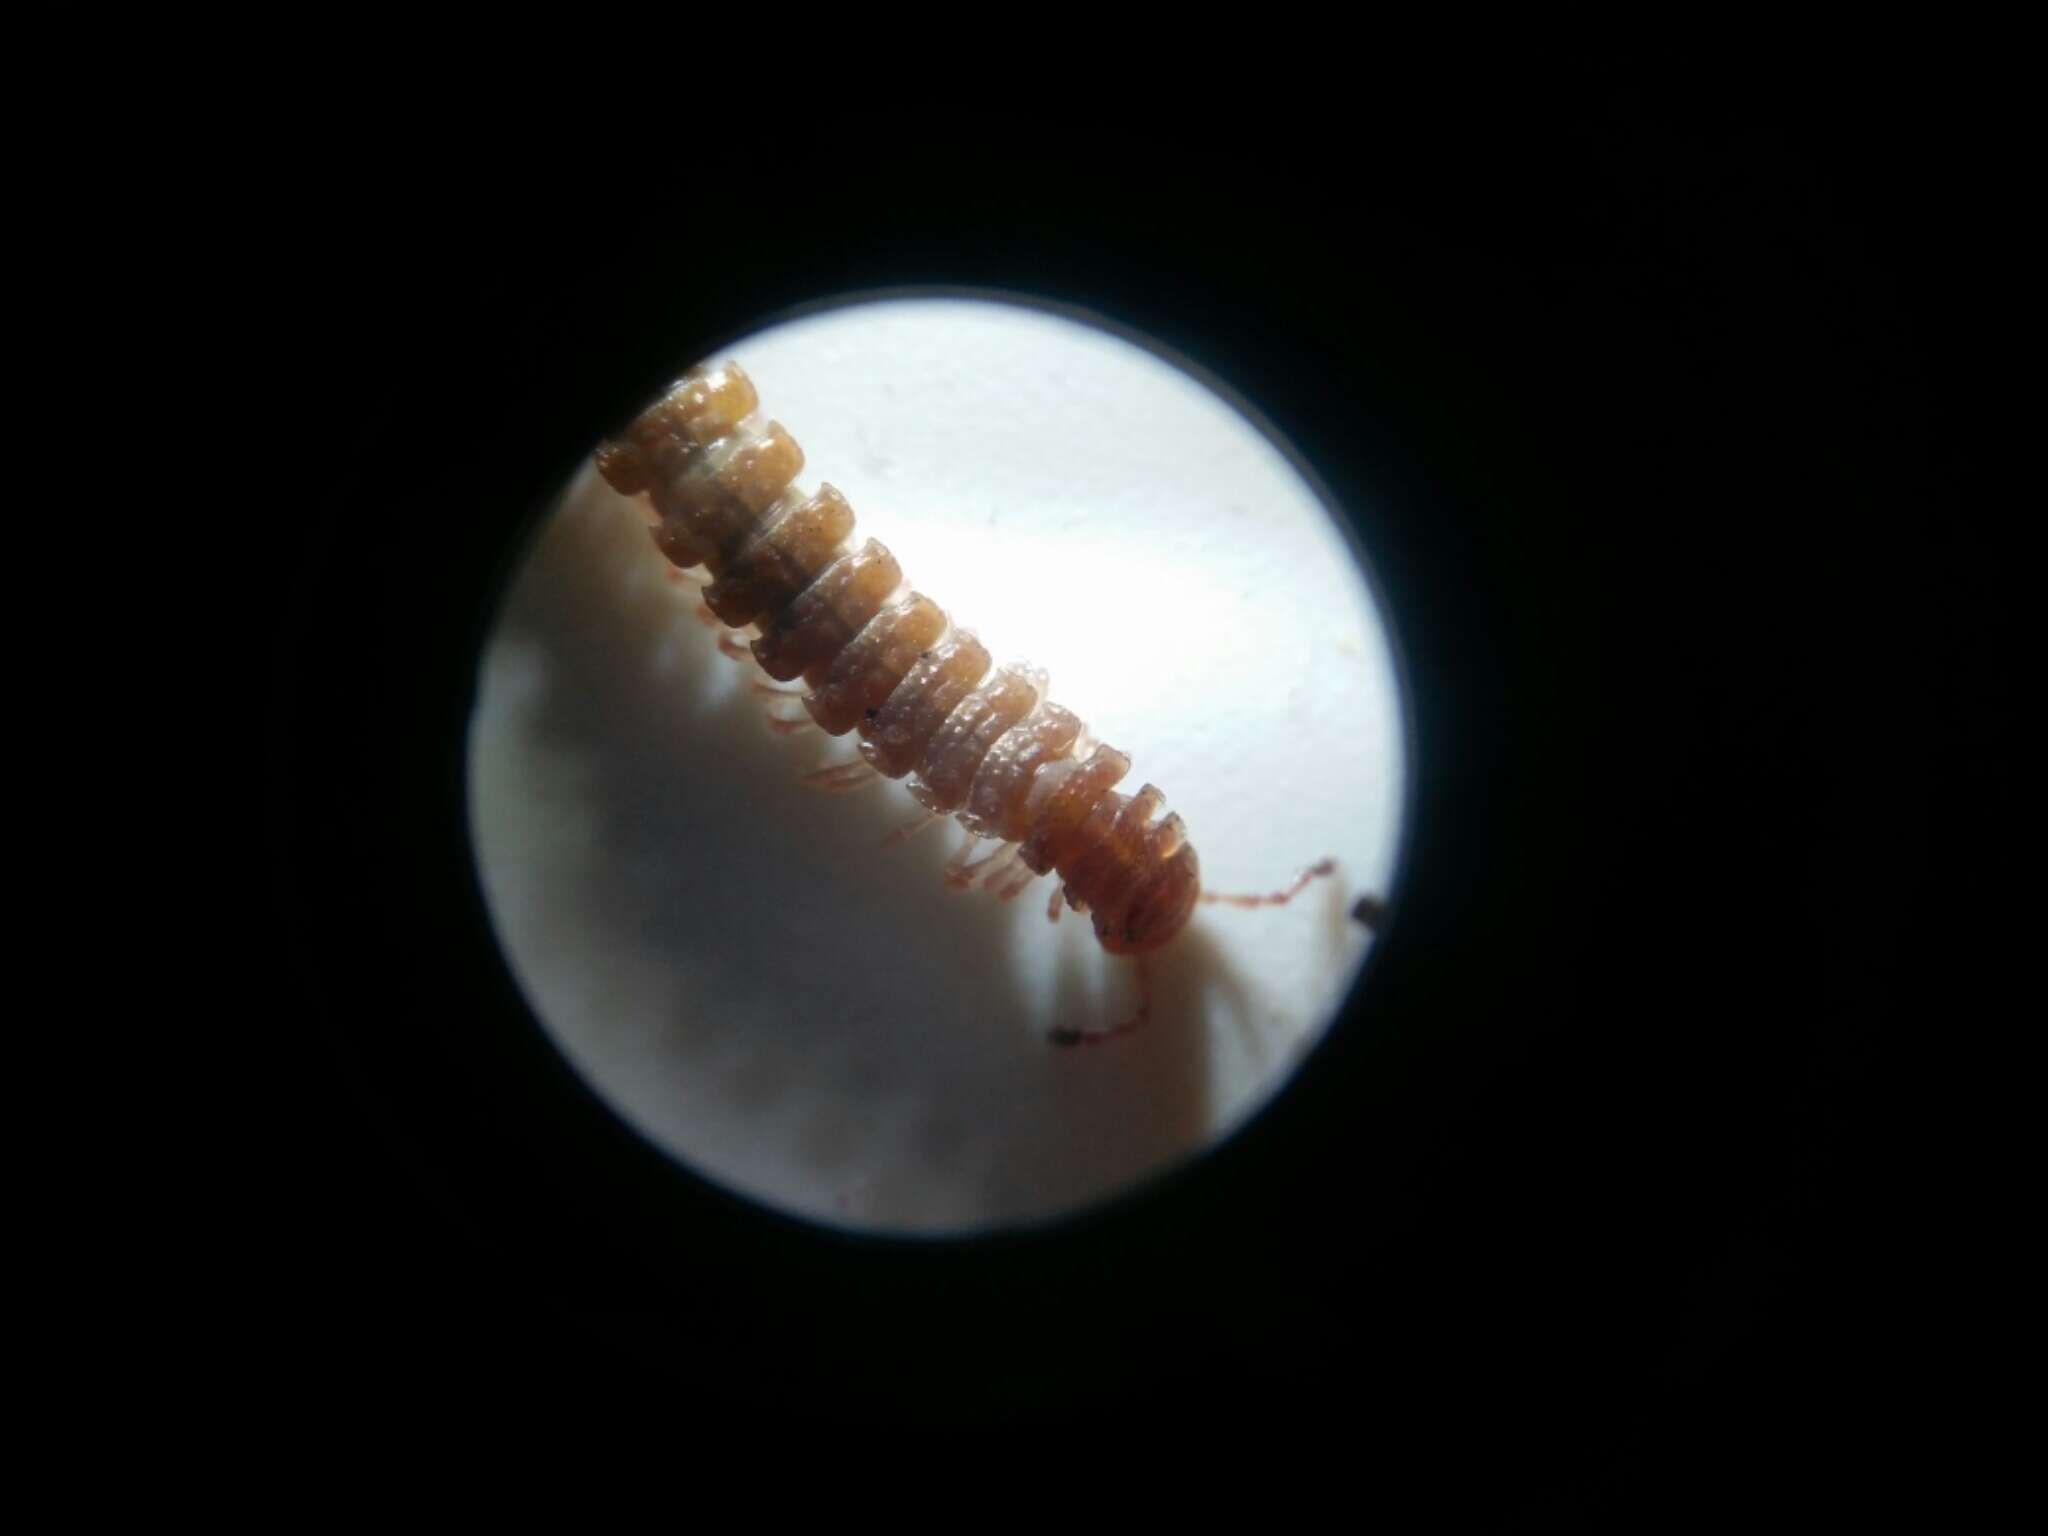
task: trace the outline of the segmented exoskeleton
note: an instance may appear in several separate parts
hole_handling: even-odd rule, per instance
[[[805,456],[781,423],[760,421],[756,390],[736,363],[695,368],[596,454],[599,472],[620,494],[648,496],[658,548],[678,569],[704,568],[704,606],[724,626],[755,629],[750,654],[771,678],[807,684],[802,707],[831,736],[859,733],[861,758],[875,774],[909,779],[910,793],[934,815],[955,814],[972,833],[1004,844],[997,856],[950,867],[959,884],[979,873],[1005,897],[1043,873],[1058,872],[1052,916],[1061,900],[1090,917],[1099,943],[1114,955],[1143,955],[1173,938],[1203,895],[1196,854],[1177,813],[1160,817],[1164,796],[1148,783],[1133,797],[1115,789],[1132,767],[1124,753],[1092,739],[1076,715],[1045,697],[1045,674],[1019,665],[993,668],[989,652],[927,597],[909,588],[896,559],[878,541],[854,539],[854,511],[829,483],[808,494],[795,484]],[[1331,866],[1324,862],[1272,897],[1216,897],[1240,905],[1278,904]]]

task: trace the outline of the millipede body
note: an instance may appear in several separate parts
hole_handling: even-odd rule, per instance
[[[1057,872],[1067,904],[1089,915],[1102,947],[1115,954],[1142,954],[1178,934],[1202,894],[1198,860],[1179,815],[1159,816],[1164,797],[1149,783],[1132,796],[1116,790],[1132,766],[1123,752],[1094,741],[1074,714],[1047,698],[1044,673],[1024,666],[997,666],[972,632],[956,629],[935,602],[909,587],[894,556],[878,541],[855,537],[853,509],[829,483],[808,494],[797,485],[803,452],[780,424],[759,419],[754,385],[735,363],[693,370],[596,454],[600,474],[617,491],[650,499],[658,548],[677,568],[704,568],[706,606],[725,626],[756,629],[751,653],[770,678],[805,684],[804,707],[820,728],[836,737],[858,732],[862,758],[882,776],[907,780],[912,795],[931,812],[954,814],[972,833],[1007,843],[1032,876]]]

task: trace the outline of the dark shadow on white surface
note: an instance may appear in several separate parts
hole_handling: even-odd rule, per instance
[[[1045,926],[1043,880],[1012,904],[948,892],[939,873],[959,834],[943,826],[890,849],[882,841],[916,809],[895,785],[825,796],[797,782],[805,768],[850,755],[846,742],[771,736],[756,699],[692,613],[694,593],[665,579],[633,511],[588,483],[540,532],[501,613],[492,664],[513,660],[521,690],[514,736],[473,732],[472,790],[496,802],[472,818],[498,933],[534,1009],[584,1079],[627,1121],[701,1174],[796,1213],[859,1227],[913,1230],[978,1228],[1049,1218],[1092,1203],[1197,1150],[1214,1132],[1206,1004],[1216,998],[1241,1022],[1251,1005],[1197,925],[1155,960],[1155,1016],[1145,1031],[1097,1048],[1062,1050],[1045,1040],[1053,1022],[1111,1023],[1130,1013],[1135,982],[1068,913],[1049,1002],[1033,999],[1019,925]],[[521,754],[514,778],[543,790],[512,806],[499,787],[505,751]],[[516,829],[524,817],[552,821],[529,842]],[[562,823],[588,817],[566,840]]]

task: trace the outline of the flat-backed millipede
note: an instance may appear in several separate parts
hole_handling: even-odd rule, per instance
[[[981,642],[907,584],[895,557],[877,541],[854,539],[854,512],[829,483],[808,494],[796,484],[805,455],[780,422],[761,422],[755,388],[736,362],[695,368],[595,454],[599,473],[620,494],[646,497],[656,546],[678,571],[701,570],[706,621],[755,632],[750,657],[778,684],[802,679],[801,704],[817,727],[834,736],[858,732],[861,760],[809,776],[823,788],[847,788],[878,776],[902,780],[933,821],[952,814],[976,837],[1000,842],[998,852],[969,863],[970,841],[948,866],[948,880],[961,888],[980,882],[1006,900],[1049,871],[1060,878],[1047,911],[1056,920],[1061,902],[1090,917],[1099,943],[1111,954],[1142,957],[1178,935],[1200,900],[1250,906],[1280,905],[1335,866],[1325,859],[1270,896],[1204,893],[1197,856],[1177,813],[1159,817],[1165,797],[1148,783],[1132,797],[1115,789],[1132,767],[1127,755],[1092,738],[1076,715],[1046,697],[1045,673],[1022,665],[995,666]],[[1055,1031],[1063,1044],[1102,1038],[1143,1021],[1144,1003],[1135,1019],[1113,1031]],[[728,654],[749,655],[722,634]],[[759,692],[798,694],[757,683]]]

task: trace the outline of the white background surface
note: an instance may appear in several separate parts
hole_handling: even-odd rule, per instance
[[[1059,1049],[1045,1039],[1056,1022],[1099,1029],[1134,1010],[1130,965],[1101,953],[1084,918],[1045,919],[1048,878],[1011,903],[947,892],[938,870],[964,835],[950,822],[892,849],[880,842],[918,810],[898,784],[827,796],[797,782],[804,769],[853,757],[852,739],[771,736],[737,666],[693,615],[697,590],[670,581],[639,511],[584,472],[515,577],[484,656],[470,746],[471,822],[478,863],[501,946],[538,1016],[578,1072],[624,1119],[700,1173],[790,1212],[853,1228],[942,1233],[1048,1219],[1120,1190],[1212,1142],[1271,1095],[1331,1019],[1370,945],[1346,911],[1358,894],[1385,892],[1397,851],[1405,769],[1397,684],[1382,621],[1344,540],[1288,460],[1240,414],[1189,375],[1109,333],[1033,309],[964,300],[894,301],[812,314],[726,348],[806,452],[802,484],[834,483],[911,579],[1003,661],[1027,658],[1050,671],[1052,694],[1134,761],[1125,792],[1152,781],[1186,820],[1208,889],[1267,892],[1326,854],[1339,872],[1284,909],[1198,908],[1188,931],[1154,958],[1155,1016],[1145,1031],[1090,1049]]]

